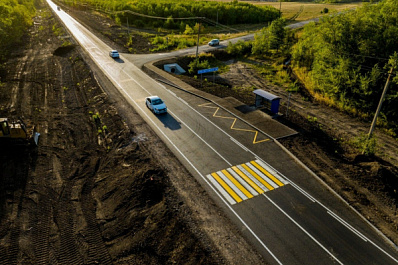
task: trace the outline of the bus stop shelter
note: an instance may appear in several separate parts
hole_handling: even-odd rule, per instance
[[[281,98],[261,89],[256,90],[252,92],[256,95],[255,102],[255,106],[256,108],[263,107],[267,108],[270,112],[274,114],[278,114],[279,111],[280,101]]]

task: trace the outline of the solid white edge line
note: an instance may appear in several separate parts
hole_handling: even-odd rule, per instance
[[[343,263],[336,257],[325,247],[318,241],[307,231],[291,217],[281,208],[264,193],[263,196],[269,200],[273,205],[289,219],[298,227],[319,246],[335,260],[340,264],[343,265]]]
[[[367,242],[367,240],[360,232],[355,229],[345,221],[338,216],[334,213],[330,211],[328,211],[326,212],[330,215],[345,226],[346,227],[354,233],[361,238],[362,238],[363,241]]]
[[[240,217],[230,206],[231,205],[226,204],[227,206],[236,216],[248,229],[252,234],[259,242],[275,259],[279,264],[282,264],[274,255],[264,244],[257,236],[247,225]],[[198,173],[204,180],[205,178],[203,176],[193,165],[170,140],[167,136],[164,135],[168,140],[176,149]],[[231,136],[200,113],[194,109],[188,104],[186,105],[191,108],[210,123],[221,131],[225,134],[232,138]],[[376,244],[372,241],[368,239],[369,242],[392,259],[397,262],[398,261]],[[275,169],[263,160],[256,155],[255,153],[250,150],[247,151],[252,154],[261,161],[265,163],[273,169],[280,174],[280,172]],[[136,80],[134,80],[137,84],[149,94],[151,94],[147,90],[140,85]],[[67,14],[72,21],[73,22],[80,25],[80,24]],[[314,200],[324,207],[326,210],[330,210],[328,208],[316,200]],[[284,177],[290,182],[295,183],[282,174],[280,175]],[[225,200],[216,192],[216,193],[225,204]],[[153,122],[145,112],[142,112],[151,120],[152,124]],[[95,60],[91,55],[89,51],[87,51],[92,59]],[[138,106],[138,105],[134,100],[129,97],[134,103]],[[120,88],[121,86],[116,81],[112,78],[118,85]],[[209,185],[213,190],[215,190],[213,186]],[[51,0],[47,0],[47,2],[52,2]],[[101,65],[96,64],[101,68]],[[156,124],[153,124],[159,129]],[[56,12],[54,8],[53,7],[53,11]],[[297,188],[298,186],[296,183],[295,185]],[[300,194],[303,192],[299,190]],[[209,184],[206,180],[204,181]],[[167,88],[166,90],[170,92]],[[123,88],[124,93],[126,93],[124,90]]]
[[[158,130],[169,142],[176,150],[189,164],[205,182],[218,196],[220,199],[229,209],[236,217],[247,229],[253,236],[263,247],[275,260],[279,264],[284,265],[279,260],[262,241],[254,232],[244,221],[232,208],[230,204],[228,204],[222,196],[217,191],[200,172],[184,154],[180,150],[171,140],[154,122],[149,116],[135,101],[124,89],[112,76],[109,77],[115,82],[128,98],[132,101],[153,124]],[[150,96],[150,93],[146,89],[141,86]],[[101,68],[106,71],[102,66],[97,64]],[[51,0],[46,0],[49,1]]]

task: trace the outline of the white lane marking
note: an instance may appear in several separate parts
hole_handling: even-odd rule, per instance
[[[274,182],[274,181],[264,174],[254,166],[250,163],[246,163],[246,167],[247,166],[266,182],[270,185],[275,189],[279,188],[280,186]]]
[[[335,260],[340,264],[343,265],[343,263],[339,260],[325,247],[318,241],[307,231],[298,223],[291,217],[281,208],[264,193],[263,196],[266,198],[289,219],[298,227],[309,237],[317,244],[327,253]]]
[[[218,182],[214,177],[209,174],[207,177],[210,181],[221,193],[224,197],[224,198],[228,200],[228,202],[232,205],[236,204],[236,202],[231,196]]]
[[[231,168],[227,168],[229,169],[226,169],[234,178],[250,192],[253,196],[257,196],[259,193],[255,190],[240,176]]]
[[[219,177],[237,194],[242,200],[247,200],[248,198],[231,180],[220,171],[219,171],[217,172],[216,172]]]
[[[193,165],[182,153],[175,145],[160,129],[154,122],[142,109],[127,93],[113,77],[111,78],[122,90],[144,114],[165,137],[169,141],[191,166],[204,180],[208,185],[209,183],[197,169]],[[270,250],[266,246],[250,228],[236,212],[232,209],[230,205],[226,203],[222,196],[216,192],[215,188],[211,185],[209,185],[226,205],[235,215],[247,228],[251,233],[259,242],[274,258],[279,264],[282,264]],[[216,125],[188,104],[186,105],[193,110],[202,117],[225,134],[231,138],[232,138],[229,134]],[[369,242],[392,259],[398,263],[398,260],[394,258],[380,247],[373,242],[368,239]],[[249,148],[248,151],[261,161],[265,163],[272,168],[271,166],[260,158],[253,152]],[[73,24],[80,25],[80,24],[68,15],[67,17]],[[147,90],[134,79],[133,79],[140,87],[150,95],[152,95]],[[295,188],[299,186],[293,182],[282,174],[280,174],[284,177],[291,183],[292,183]],[[314,201],[322,205],[325,209],[330,210],[318,201],[314,199]],[[55,12],[55,5],[49,0],[47,2],[51,3]],[[90,39],[83,37],[83,39],[86,39],[95,45]],[[101,65],[97,64],[100,68],[107,72]],[[301,194],[304,190],[298,189]],[[91,56],[94,61],[98,61],[92,56]],[[171,90],[166,89],[170,94]],[[78,30],[80,34],[84,34],[79,30]],[[123,70],[129,77],[130,75]],[[307,197],[307,194],[302,193]],[[73,34],[75,33],[71,30]],[[90,55],[92,54],[88,51]],[[269,190],[265,188],[264,190]],[[254,179],[251,180],[255,181]]]
[[[354,228],[349,224],[334,213],[330,211],[328,211],[326,212],[338,221],[343,224],[343,225],[354,233],[358,235],[358,237],[359,237],[366,242],[367,242],[367,240],[359,231]]]
[[[256,184],[265,192],[269,191],[269,189],[262,184],[258,179],[253,176],[244,168],[240,165],[235,166],[241,171],[248,177]]]
[[[118,81],[121,83],[133,81],[130,79],[125,79],[123,80]]]
[[[236,144],[240,147],[247,152],[248,152],[248,149],[242,144],[235,139],[234,138],[230,138],[231,141],[235,142],[235,144]]]
[[[260,244],[275,260],[278,264],[283,265],[281,262],[271,251],[264,243],[256,234],[236,212],[232,209],[231,205],[227,203],[222,195],[218,192],[214,186],[210,185],[208,181],[193,164],[182,152],[171,140],[156,124],[142,108],[138,104],[112,76],[110,77],[119,87],[124,93],[135,105],[152,123],[158,130],[176,150],[187,162],[197,173],[204,181],[215,193],[226,206],[246,228],[252,235]],[[151,95],[146,89],[141,86],[149,95]],[[106,72],[107,72],[102,66],[97,64],[101,68]],[[46,0],[49,1],[51,0]]]

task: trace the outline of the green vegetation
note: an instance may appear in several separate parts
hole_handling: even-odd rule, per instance
[[[363,153],[364,155],[369,156],[375,155],[375,154],[377,150],[377,139],[373,135],[370,139],[367,134],[363,134],[359,136],[352,141],[353,146]]]
[[[322,19],[321,23],[306,26],[300,39],[291,51],[294,65],[304,81],[306,86],[315,97],[352,114],[359,115],[365,117],[372,116],[378,104],[387,77],[387,73],[393,64],[397,64],[398,22],[398,3],[393,0],[386,0],[374,5],[366,4],[357,10],[340,15],[329,16]],[[379,119],[379,125],[384,125],[398,133],[398,112],[396,107],[398,103],[397,86],[398,80],[396,76],[392,83]]]
[[[229,67],[223,63],[216,59],[216,58],[213,54],[209,53],[202,53],[200,54],[199,54],[197,59],[196,61],[196,56],[189,56],[191,60],[191,61],[188,66],[188,70],[189,74],[196,74],[198,70],[212,68],[217,67],[219,68],[218,73],[219,74],[228,71]]]
[[[25,32],[28,27],[32,24],[32,19],[36,12],[35,5],[36,0],[26,0],[22,1],[14,0],[2,0],[0,3],[0,58],[4,56],[8,47],[12,44],[19,41]]]
[[[78,1],[72,0],[61,0],[66,4],[73,5],[85,3],[97,9],[112,13],[116,21],[128,21],[137,27],[145,25],[151,26],[155,28],[162,27],[173,29],[185,29],[185,25],[193,26],[198,20],[176,20],[176,18],[199,17],[204,17],[225,25],[241,24],[265,23],[277,19],[280,15],[278,10],[269,6],[257,6],[250,4],[236,1],[228,2],[206,1],[182,0],[149,0],[145,1],[133,0],[82,0]],[[127,10],[139,14],[140,16],[125,12],[117,12]],[[148,16],[168,18],[166,20],[162,20],[148,17]]]

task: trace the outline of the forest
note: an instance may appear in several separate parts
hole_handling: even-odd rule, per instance
[[[240,24],[248,24],[269,22],[281,16],[279,10],[269,6],[256,6],[248,3],[238,2],[237,0],[229,2],[207,1],[181,0],[148,0],[144,1],[136,0],[83,0],[79,1],[69,0],[60,0],[67,5],[87,4],[94,8],[104,11],[112,12],[117,20],[125,22],[128,15],[130,22],[137,26],[150,25],[156,28],[164,26],[164,21],[157,19],[150,18],[147,16],[169,18],[168,25],[169,28],[181,28],[181,21],[173,21],[173,19],[193,17],[203,17],[225,25]],[[184,20],[184,24],[194,25],[197,20]],[[128,10],[140,15],[133,15],[132,13],[122,12]]]
[[[398,40],[398,2],[394,0],[385,0],[375,4],[365,4],[356,10],[337,15],[326,16],[317,24],[313,23],[305,27],[303,32],[298,41],[291,49],[292,63],[305,82],[306,87],[317,97],[329,104],[355,115],[371,118],[375,112],[388,76],[388,72],[397,64]],[[391,76],[392,80],[379,119],[379,125],[389,129],[390,133],[395,137],[398,132],[398,82],[396,67]]]
[[[1,0],[0,3],[0,61],[6,54],[9,46],[20,41],[22,36],[26,33],[27,28],[32,25],[32,19],[36,12],[35,3],[38,0]]]
[[[382,127],[384,131],[392,136],[397,137],[398,133],[398,80],[397,74],[398,46],[398,2],[394,0],[385,0],[377,3],[366,3],[362,7],[339,14],[332,14],[325,16],[317,23],[310,23],[300,30],[293,32],[286,28],[287,21],[280,18],[273,21],[270,26],[262,29],[256,33],[253,42],[239,42],[234,45],[228,45],[227,51],[238,56],[248,55],[266,59],[287,61],[298,79],[316,100],[337,108],[349,114],[371,121],[379,103],[382,93],[390,72],[392,70],[389,86],[378,120],[378,126]]]

